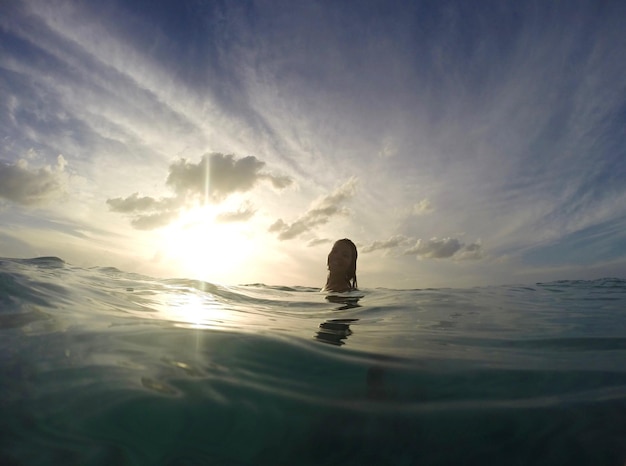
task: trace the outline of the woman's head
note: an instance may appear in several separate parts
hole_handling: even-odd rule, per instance
[[[345,279],[351,288],[357,288],[356,269],[356,263],[358,255],[357,249],[355,245],[351,240],[344,238],[335,242],[328,256],[327,262],[328,268],[331,274]]]

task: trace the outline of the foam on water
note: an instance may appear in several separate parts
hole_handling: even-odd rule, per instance
[[[329,300],[318,288],[254,285],[228,287],[185,279],[160,280],[107,268],[80,269],[52,257],[22,260],[0,259],[0,464],[551,464],[624,464],[626,453],[626,281],[618,279],[554,282],[529,286],[409,290],[363,289],[361,299]]]

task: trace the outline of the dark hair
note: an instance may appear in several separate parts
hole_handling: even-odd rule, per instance
[[[352,253],[352,257],[348,269],[346,273],[346,279],[352,289],[357,289],[356,265],[358,254],[356,246],[349,238],[344,238],[339,240],[334,243],[333,248],[339,244],[346,244],[350,249]]]

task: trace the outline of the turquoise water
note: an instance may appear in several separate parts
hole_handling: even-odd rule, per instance
[[[359,302],[328,302],[318,288],[253,285],[226,287],[184,279],[161,280],[127,273],[111,268],[78,269],[54,257],[25,260],[0,259],[0,464],[176,465],[181,464],[240,465],[367,465],[624,465],[626,457],[626,280],[608,279],[466,289],[389,290],[365,288]]]

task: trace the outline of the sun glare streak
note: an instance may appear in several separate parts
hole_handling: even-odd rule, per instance
[[[210,177],[210,162],[209,157],[205,157],[204,161],[205,163],[205,168],[204,172],[205,176],[204,186],[205,190],[204,204],[205,208],[209,203]]]

